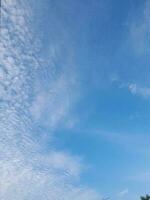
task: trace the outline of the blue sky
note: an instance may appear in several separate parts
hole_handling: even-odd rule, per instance
[[[36,1],[12,0],[2,0],[1,39],[0,49],[1,53],[0,58],[0,127],[1,131],[0,152],[0,198],[5,200],[16,199],[46,200],[61,199],[67,200],[71,199],[76,200],[97,200],[107,196],[113,199],[137,199],[148,192],[150,181],[150,150],[149,127],[150,103],[149,58],[150,50],[150,4],[148,0],[128,0],[124,1],[114,0],[81,0],[65,0],[61,1],[55,0]]]

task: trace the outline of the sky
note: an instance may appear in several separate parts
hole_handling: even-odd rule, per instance
[[[0,199],[5,200],[85,200],[98,200],[108,197],[112,199],[125,200],[138,199],[149,192],[150,180],[150,125],[149,121],[150,109],[150,82],[149,78],[150,68],[150,0],[129,0],[123,1],[113,0],[43,0],[2,0],[1,14],[0,47],[0,180]]]

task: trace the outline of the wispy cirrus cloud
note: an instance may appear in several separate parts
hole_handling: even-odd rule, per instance
[[[63,120],[69,115],[69,111],[72,106],[73,106],[75,99],[75,94],[76,92],[73,86],[74,86],[71,79],[64,74],[59,75],[55,80],[47,80],[49,85],[46,89],[39,89],[31,106],[30,110],[34,120],[42,122],[47,126],[53,128],[54,128]]]
[[[46,112],[48,107],[46,105],[50,105],[49,110],[50,117],[49,120],[52,125],[56,125],[59,120],[64,116],[70,104],[67,101],[66,95],[68,94],[68,87],[69,83],[64,77],[60,76],[58,78],[49,88],[47,93],[40,93],[32,103],[33,82],[36,71],[40,67],[40,62],[36,55],[38,48],[34,39],[34,35],[31,30],[32,24],[30,20],[32,17],[32,7],[24,1],[14,0],[4,0],[2,4],[2,23],[0,47],[0,131],[0,185],[0,199],[7,200],[33,199],[48,200],[58,199],[71,200],[81,200],[85,199],[90,200],[98,200],[99,196],[96,192],[89,188],[83,187],[79,184],[75,187],[74,182],[74,178],[79,176],[82,166],[80,159],[67,153],[55,151],[54,149],[51,149],[48,155],[44,153],[40,153],[41,148],[33,135],[31,111],[36,120],[40,118],[44,112]]]
[[[124,88],[128,89],[129,92],[133,95],[138,96],[144,98],[145,98],[145,99],[150,97],[150,87],[142,86],[140,86],[140,85],[136,83],[131,83],[133,82],[129,83],[126,83],[122,81],[118,80],[117,80],[118,81],[117,83],[119,88]]]
[[[130,30],[131,42],[133,46],[134,50],[138,55],[142,55],[147,54],[150,52],[149,43],[150,45],[150,40],[149,36],[150,30],[150,3],[148,0],[144,2],[144,7],[143,12],[139,13],[139,16],[136,17],[136,20],[133,20],[132,24],[131,22]]]
[[[141,87],[136,84],[129,84],[128,87],[129,90],[132,94],[140,96],[145,98],[150,97],[150,88],[146,87]]]
[[[122,198],[122,197],[126,196],[129,192],[129,190],[127,189],[125,189],[123,190],[118,193],[118,196]]]

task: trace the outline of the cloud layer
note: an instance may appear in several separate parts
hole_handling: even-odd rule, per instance
[[[35,200],[52,200],[56,199],[73,200],[95,200],[99,199],[98,194],[90,189],[81,186],[75,187],[74,184],[74,178],[79,176],[82,166],[80,159],[69,154],[70,153],[59,152],[52,149],[48,154],[40,153],[40,147],[33,135],[32,124],[33,120],[38,120],[47,109],[46,105],[49,104],[49,123],[54,127],[63,117],[68,110],[70,103],[66,100],[70,97],[65,97],[68,93],[68,83],[64,75],[60,75],[54,83],[49,87],[48,92],[39,93],[33,102],[32,99],[32,93],[36,71],[40,66],[41,61],[37,58],[38,46],[34,38],[34,34],[32,31],[32,7],[24,1],[18,0],[3,0],[2,5],[2,20],[0,48],[0,131],[0,178],[0,199],[7,200],[26,200],[30,199]],[[65,104],[61,104],[61,102],[65,102]]]

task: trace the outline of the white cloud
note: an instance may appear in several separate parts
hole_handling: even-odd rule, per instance
[[[83,167],[82,162],[81,164],[81,159],[79,157],[75,157],[71,155],[68,153],[60,152],[56,151],[52,151],[48,154],[43,156],[41,154],[39,158],[39,159],[45,161],[43,162],[47,167],[52,166],[50,167],[57,170],[61,170],[66,176],[73,176],[78,178]]]
[[[135,95],[138,95],[145,98],[150,96],[150,88],[145,87],[141,87],[136,84],[129,84],[129,86],[128,87],[130,92]]]
[[[58,79],[48,83],[50,84],[49,88],[45,91],[43,92],[44,89],[38,94],[37,95],[31,106],[31,113],[35,120],[42,120],[42,118],[46,119],[48,120],[44,121],[44,124],[49,126],[52,127],[56,127],[59,122],[65,118],[69,111],[69,109],[73,102],[72,103],[73,100],[71,98],[72,93],[71,88],[71,82],[63,75],[62,75],[57,78]]]
[[[78,183],[78,187],[74,185],[74,178],[80,175],[80,172],[82,165],[79,159],[67,153],[55,151],[52,148],[49,155],[41,154],[39,152],[40,150],[39,145],[33,137],[32,128],[32,121],[30,117],[31,99],[30,100],[33,84],[33,76],[35,71],[39,66],[39,62],[35,53],[37,50],[37,46],[33,44],[34,36],[31,30],[31,26],[30,21],[32,12],[30,6],[27,5],[26,1],[8,0],[3,0],[2,11],[2,24],[0,48],[0,133],[0,199],[7,200],[15,199],[16,200],[27,199],[38,200],[63,200],[61,199],[68,200],[99,200],[99,195],[91,189],[83,187]],[[55,83],[51,85],[47,94],[47,91],[38,95],[32,107],[32,112],[36,119],[40,118],[42,112],[47,112],[47,107],[51,115],[50,122],[54,125],[62,118],[67,111],[70,104],[66,98],[63,100],[64,96],[62,94],[68,95],[68,81],[66,81],[64,77],[60,76]]]
[[[141,86],[135,83],[126,83],[120,82],[119,87],[120,88],[127,88],[132,95],[136,95],[141,97],[144,98],[149,98],[150,96],[150,89],[149,87]]]

